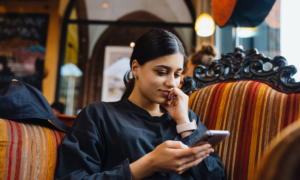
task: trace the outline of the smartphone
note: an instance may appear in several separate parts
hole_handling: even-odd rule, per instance
[[[190,147],[200,146],[204,144],[211,144],[212,147],[214,147],[224,140],[225,139],[230,135],[229,131],[219,130],[209,130],[207,131],[193,143]]]

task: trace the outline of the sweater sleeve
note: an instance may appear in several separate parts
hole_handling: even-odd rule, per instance
[[[57,171],[55,179],[58,180],[68,180],[73,179],[80,180],[103,179],[107,180],[114,179],[121,179],[119,180],[131,179],[131,173],[129,165],[129,160],[125,159],[112,169],[107,171],[103,171],[103,156],[105,152],[105,148],[102,142],[101,136],[98,131],[98,129],[94,123],[90,118],[86,110],[82,110],[82,112],[78,116],[71,129],[69,130],[61,144],[58,155],[58,162]]]
[[[225,176],[224,167],[222,162],[219,156],[215,150],[213,153],[212,153],[200,163],[195,167],[191,168],[186,172],[189,173],[193,176],[194,179],[213,180],[225,180]],[[207,131],[207,129],[202,123],[200,120],[199,116],[195,115],[197,114],[192,113],[191,115],[190,113],[190,120],[195,119],[197,123],[197,128],[193,133],[188,136],[181,139],[180,141],[188,146],[192,145],[194,141],[198,139],[203,133]]]

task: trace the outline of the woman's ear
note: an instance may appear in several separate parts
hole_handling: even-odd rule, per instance
[[[138,69],[140,66],[138,62],[136,61],[138,60],[133,60],[131,69],[132,73],[132,74],[134,77],[138,77]]]

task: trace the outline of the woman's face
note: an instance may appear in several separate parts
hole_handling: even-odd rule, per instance
[[[173,54],[165,56],[149,61],[142,66],[138,66],[137,70],[135,75],[138,76],[138,80],[136,82],[137,87],[140,93],[147,99],[151,101],[156,103],[161,104],[167,103],[167,97],[169,92],[180,84],[180,77],[183,69],[183,65],[184,59],[183,55],[179,53],[175,53],[177,54]]]

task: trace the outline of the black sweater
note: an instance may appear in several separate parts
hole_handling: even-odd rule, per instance
[[[66,135],[60,146],[58,157],[58,165],[56,179],[85,179],[89,180],[92,179],[131,180],[131,173],[129,164],[137,160],[153,150],[160,144],[167,140],[178,140],[189,146],[207,130],[196,114],[189,110],[189,116],[190,120],[195,119],[198,127],[192,134],[184,138],[176,132],[176,122],[166,113],[160,117],[153,117],[145,110],[126,99],[120,101],[111,103],[97,102],[91,104],[81,111],[77,117],[72,127]],[[214,152],[196,166],[179,175],[164,173],[156,173],[145,179],[156,179],[189,180],[194,179],[198,180],[202,179],[209,180],[225,179],[224,169],[221,160],[216,152]]]

